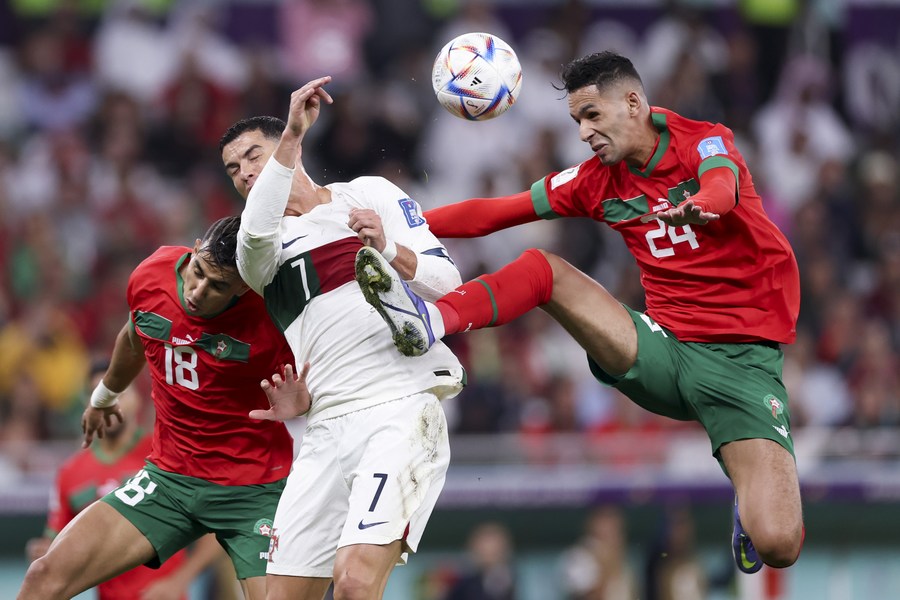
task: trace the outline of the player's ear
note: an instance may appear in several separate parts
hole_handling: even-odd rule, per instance
[[[193,254],[196,255],[198,254],[201,248],[201,239],[197,238],[193,247]]]
[[[636,90],[632,89],[626,96],[626,102],[628,106],[629,115],[632,116],[639,114],[643,101],[640,93]]]

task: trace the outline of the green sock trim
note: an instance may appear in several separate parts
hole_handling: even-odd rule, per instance
[[[493,326],[496,322],[498,318],[499,314],[498,308],[493,292],[489,285],[485,282],[479,279],[473,280],[479,283],[484,286],[488,293],[491,301],[492,306],[493,314],[491,321],[486,325],[489,327]]]

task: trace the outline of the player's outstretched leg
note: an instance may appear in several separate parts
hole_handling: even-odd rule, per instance
[[[749,536],[745,531],[741,523],[738,507],[738,499],[736,495],[733,507],[733,520],[732,547],[734,559],[739,570],[745,573],[751,574],[757,572],[762,568],[763,562],[760,558]]]
[[[391,330],[394,343],[400,352],[407,356],[418,356],[423,354],[435,343],[435,338],[425,301],[413,292],[378,251],[366,245],[358,251],[355,263],[355,271],[356,279],[367,302],[375,308],[385,321]]]

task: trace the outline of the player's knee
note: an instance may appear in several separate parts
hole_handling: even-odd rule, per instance
[[[767,565],[778,568],[784,568],[793,565],[799,556],[802,540],[802,535],[799,527],[796,532],[773,527],[765,527],[758,531],[752,533],[751,537],[754,546],[762,559]]]
[[[28,569],[18,596],[16,600],[51,600],[55,598],[64,598],[63,581],[55,572],[52,563],[44,557],[33,562]]]
[[[335,573],[334,584],[334,600],[364,600],[372,597],[377,590],[378,583],[372,575],[361,570],[346,569],[339,573]]]

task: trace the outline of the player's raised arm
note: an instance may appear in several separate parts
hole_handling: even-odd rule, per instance
[[[82,446],[86,448],[90,445],[95,435],[102,438],[106,427],[112,425],[112,419],[116,418],[119,422],[123,422],[123,415],[118,406],[118,397],[138,375],[146,362],[142,340],[133,329],[133,324],[129,321],[118,334],[113,350],[109,368],[103,378],[92,393],[90,401],[82,416],[82,428],[84,435]]]
[[[248,182],[232,176],[238,191],[245,194],[247,202],[241,217],[241,223],[237,241],[238,267],[241,277],[259,294],[273,278],[278,269],[281,246],[280,232],[281,220],[286,213],[291,195],[315,194],[315,185],[306,178],[295,177],[295,166],[302,170],[301,143],[305,134],[318,118],[321,102],[332,102],[332,97],[321,87],[331,81],[331,77],[323,77],[312,81],[292,93],[288,118],[276,147],[260,171],[265,156],[261,142],[265,135],[259,130],[250,130],[225,145],[223,151],[226,170],[244,169],[244,160],[251,162],[246,167]],[[309,189],[303,191],[301,183],[309,182]]]
[[[539,220],[532,203],[530,190],[512,195],[495,198],[475,198],[429,210],[424,215],[433,234],[439,238],[465,238],[480,237],[507,228]]]

